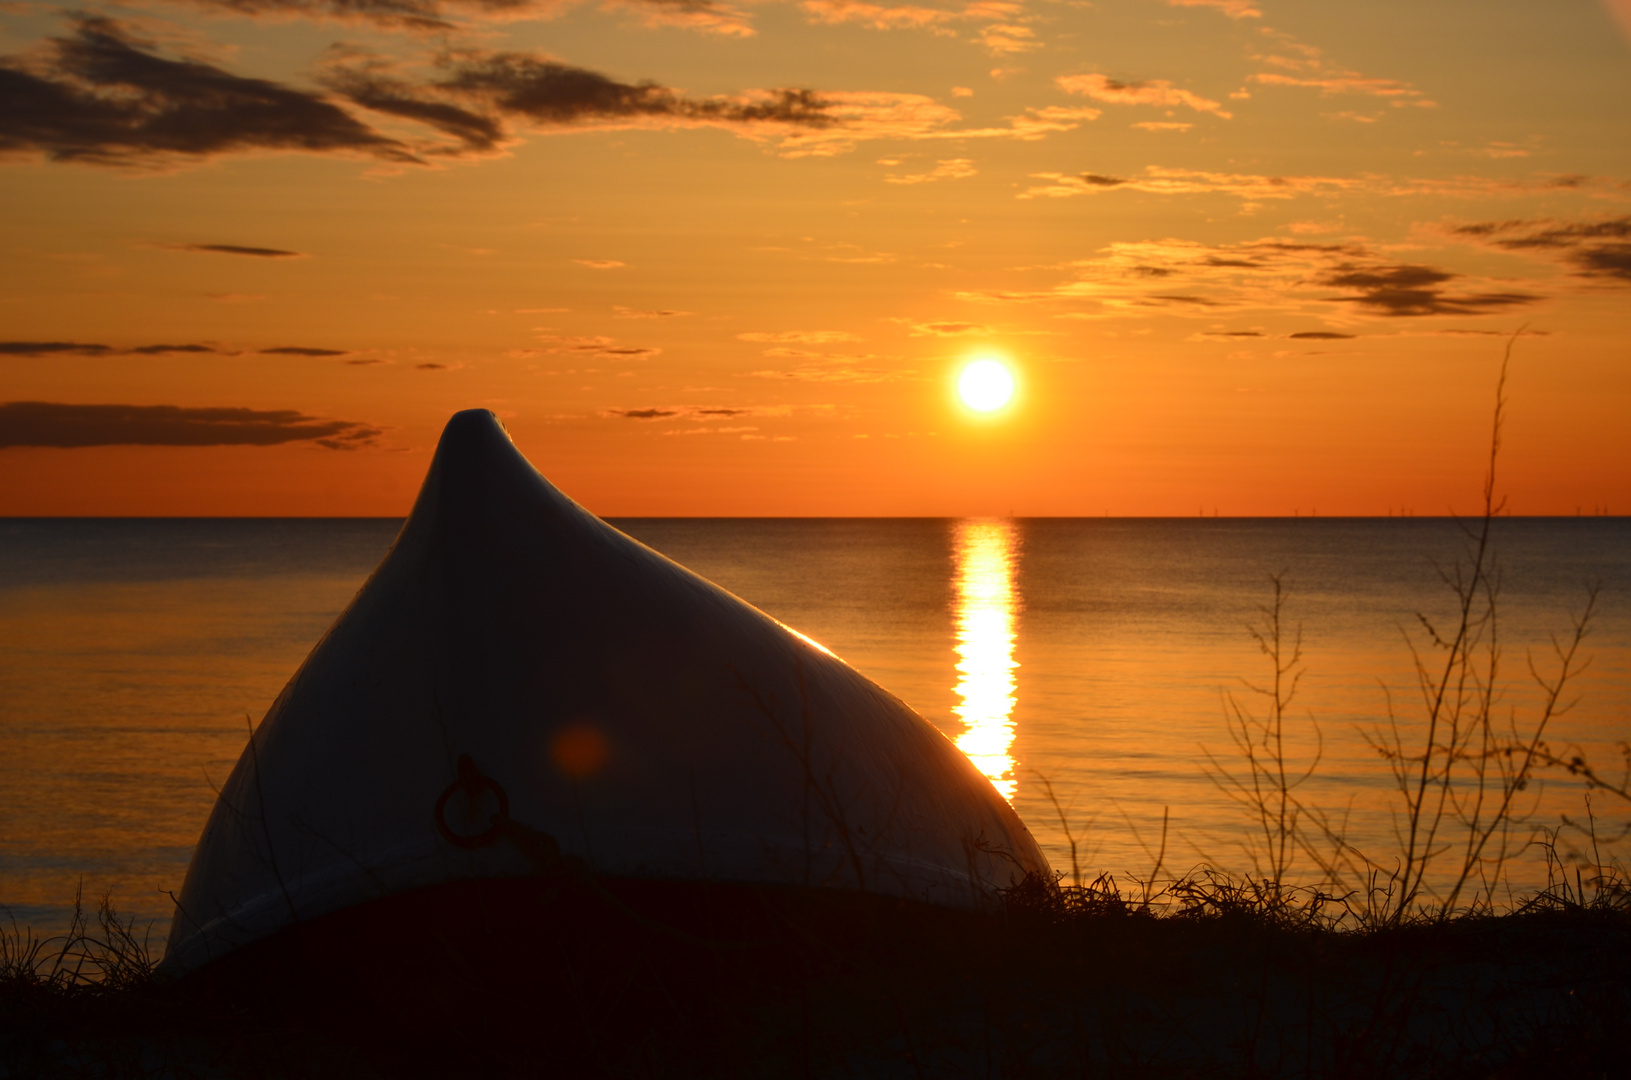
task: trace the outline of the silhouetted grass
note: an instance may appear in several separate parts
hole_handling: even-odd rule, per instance
[[[14,927],[0,934],[0,1077],[394,1076],[1473,1077],[1619,1075],[1631,1030],[1631,886],[1621,874],[1566,880],[1561,870],[1551,886],[1504,915],[1427,913],[1380,926],[1355,920],[1340,897],[1210,873],[1123,886],[1107,875],[1077,887],[1036,875],[1003,892],[1001,909],[977,915],[834,891],[626,881],[477,883],[487,921],[468,919],[471,888],[435,890],[357,909],[179,982],[154,977],[151,954],[105,903],[97,927],[83,920],[72,939],[41,943]]]

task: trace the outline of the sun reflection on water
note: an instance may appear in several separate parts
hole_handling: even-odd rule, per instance
[[[956,525],[956,643],[959,704],[953,708],[967,726],[955,743],[1008,800],[1016,790],[1015,763],[1010,752],[1014,736],[1015,670],[1019,665],[1013,658],[1016,622],[1020,603],[1014,575],[1018,550],[1018,530],[1010,520],[963,520]]]

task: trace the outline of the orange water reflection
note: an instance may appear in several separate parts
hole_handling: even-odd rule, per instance
[[[957,523],[955,535],[956,571],[956,650],[959,680],[954,689],[960,700],[953,710],[964,722],[967,728],[956,740],[957,745],[1007,798],[1011,800],[1017,788],[1011,751],[1014,736],[1015,670],[1019,665],[1013,658],[1016,625],[1020,601],[1014,578],[1019,547],[1017,527],[1009,520],[973,519]]]

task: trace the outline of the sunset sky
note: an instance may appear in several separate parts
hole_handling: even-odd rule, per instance
[[[1527,326],[1514,347],[1502,487],[1520,515],[1631,510],[1631,0],[988,0],[940,5],[858,0],[226,0],[68,4],[3,0],[0,30],[0,514],[405,514],[449,414],[490,407],[545,476],[600,515],[1375,515],[1475,510],[1497,370],[1507,337]],[[1019,383],[1013,403],[983,418],[956,402],[957,371],[976,356],[1004,357]]]

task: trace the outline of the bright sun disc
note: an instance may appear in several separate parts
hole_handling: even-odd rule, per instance
[[[969,408],[981,412],[990,412],[1001,408],[1009,402],[1013,394],[1015,386],[1013,375],[1002,363],[992,359],[979,359],[966,366],[959,377],[958,388],[960,398]]]

